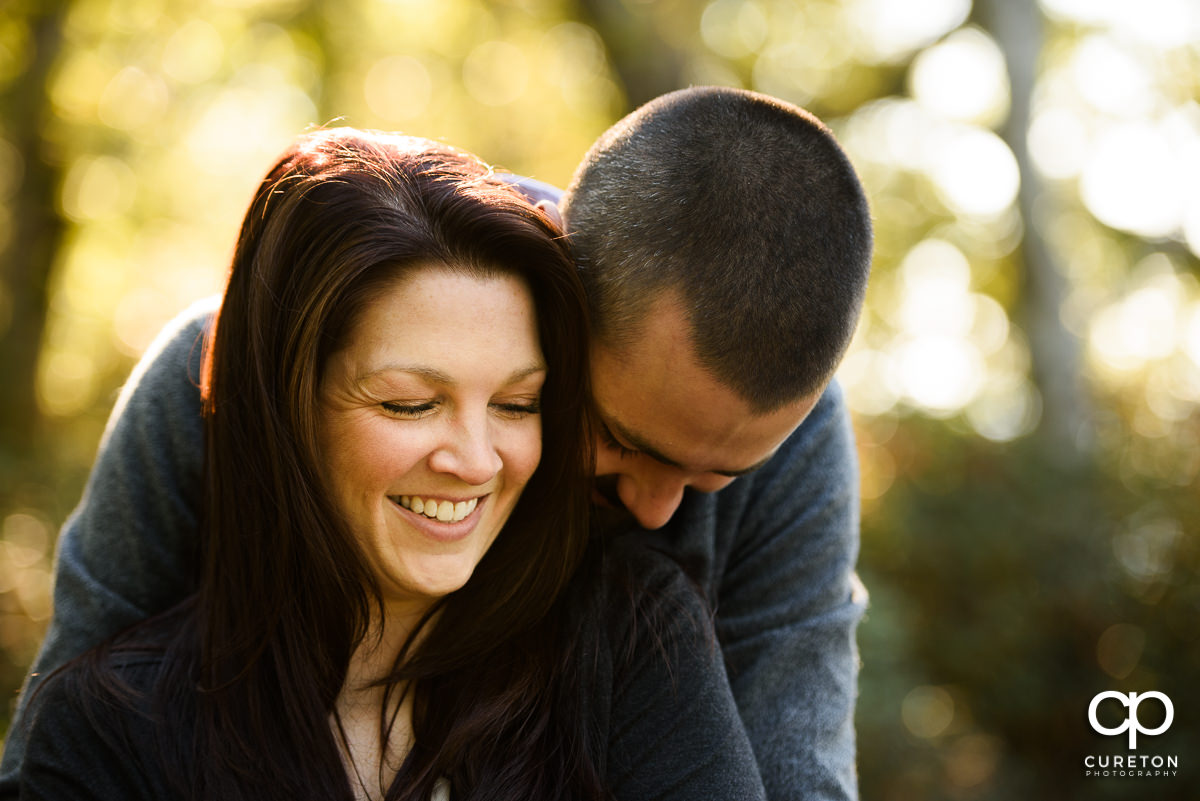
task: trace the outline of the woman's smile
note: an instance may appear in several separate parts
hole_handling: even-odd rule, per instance
[[[450,542],[464,538],[472,532],[484,512],[476,513],[481,504],[485,504],[489,495],[475,496],[467,500],[456,500],[431,496],[388,496],[404,521],[426,535],[443,542]]]

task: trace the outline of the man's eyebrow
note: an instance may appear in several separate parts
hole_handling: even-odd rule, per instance
[[[648,442],[642,437],[630,431],[615,420],[607,421],[601,420],[602,424],[609,429],[610,434],[618,434],[632,448],[666,465],[680,469],[687,469],[679,462],[667,456]],[[736,478],[749,474],[761,468],[775,455],[773,451],[767,457],[748,467],[737,469],[721,469],[702,471],[727,477]]]
[[[735,478],[747,475],[758,470],[767,464],[774,456],[775,453],[774,451],[757,463],[745,468],[730,470],[714,470],[710,472],[727,477]]]

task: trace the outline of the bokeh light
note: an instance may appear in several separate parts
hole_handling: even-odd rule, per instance
[[[367,102],[372,111],[384,120],[394,124],[399,124],[420,116],[426,111],[434,92],[434,86],[428,70],[420,60],[407,56],[389,56],[378,61],[369,69],[364,80],[364,91]]]
[[[884,61],[900,59],[955,29],[965,21],[971,9],[971,0],[911,0],[901,3],[884,0],[849,0],[849,19],[858,36],[865,55],[869,58]]]
[[[463,65],[463,82],[474,101],[486,106],[505,106],[519,99],[525,92],[529,84],[530,67],[524,50],[512,43],[500,40],[481,43],[470,52]]]
[[[1020,173],[1013,153],[998,136],[984,129],[965,127],[944,130],[931,146],[932,176],[942,198],[951,210],[961,214],[987,217],[998,216],[1015,202],[1020,183]],[[941,153],[935,160],[932,152]]]
[[[1167,236],[1180,226],[1185,198],[1185,184],[1181,175],[1200,175],[1177,150],[1167,131],[1161,125],[1140,121],[1135,121],[1113,126],[1100,133],[1083,173],[1081,184],[1082,198],[1088,209],[1101,221],[1113,227],[1150,237]]]
[[[908,731],[917,737],[927,739],[936,737],[944,733],[954,720],[955,712],[954,697],[942,687],[932,686],[918,686],[910,691],[904,698],[901,708],[902,719]]]
[[[993,39],[978,28],[963,28],[923,51],[914,59],[910,72],[909,82],[912,95],[925,108],[948,119],[990,127],[1000,124],[1006,116],[1009,105],[1009,88],[1004,56]]]

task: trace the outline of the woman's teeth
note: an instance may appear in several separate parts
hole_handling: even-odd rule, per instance
[[[478,498],[456,502],[448,500],[425,499],[417,496],[403,495],[399,497],[400,505],[414,512],[442,522],[458,522],[470,514],[477,506]]]

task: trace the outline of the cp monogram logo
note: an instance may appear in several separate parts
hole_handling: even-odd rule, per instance
[[[1097,694],[1091,701],[1088,712],[1089,721],[1093,729],[1100,734],[1112,736],[1128,731],[1129,749],[1136,749],[1137,732],[1149,735],[1158,735],[1167,730],[1173,721],[1174,711],[1172,702],[1165,694],[1154,691],[1139,694],[1135,692],[1125,694],[1114,691],[1107,691]],[[1117,728],[1108,728],[1101,726],[1097,719],[1097,709],[1101,702],[1108,698],[1115,699],[1128,708],[1129,713],[1125,721]],[[1159,700],[1165,708],[1165,718],[1162,724],[1154,730],[1142,727],[1138,719],[1138,705],[1147,698],[1154,698]]]

